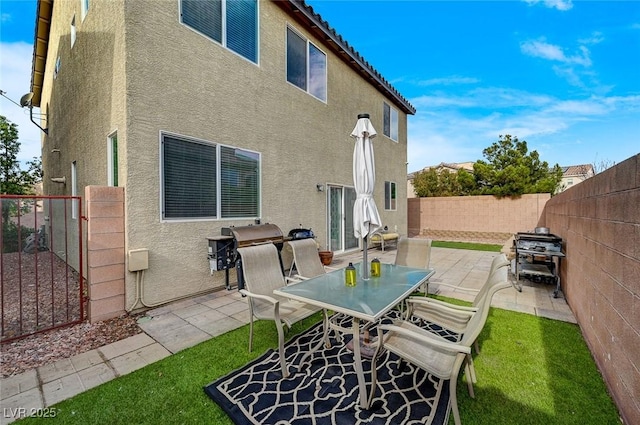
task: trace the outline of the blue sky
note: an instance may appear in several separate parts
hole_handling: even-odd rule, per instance
[[[442,162],[461,162],[482,159],[482,150],[497,141],[500,134],[510,134],[528,142],[529,149],[538,151],[544,161],[564,165],[618,163],[640,152],[640,1],[581,1],[559,0],[487,1],[378,1],[308,0],[309,4],[373,66],[417,108],[417,114],[409,117],[408,152],[409,172]],[[29,91],[36,2],[31,0],[1,0],[0,87],[14,101]],[[39,155],[40,130],[29,122],[28,110],[22,110],[4,98],[0,98],[0,113],[18,124],[22,146],[21,161]]]

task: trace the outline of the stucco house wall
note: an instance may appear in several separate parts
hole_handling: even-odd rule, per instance
[[[368,112],[379,135],[374,139],[377,179],[375,195],[384,224],[407,233],[406,178],[407,115],[405,110],[335,54],[326,40],[317,37],[281,6],[271,1],[259,1],[259,63],[251,62],[180,23],[180,1],[120,0],[90,2],[90,11],[80,20],[80,2],[55,1],[41,107],[49,109],[49,135],[43,139],[43,165],[45,172],[45,192],[52,194],[71,194],[69,177],[66,185],[55,185],[46,178],[56,174],[69,176],[70,163],[76,160],[78,193],[82,195],[84,186],[107,186],[108,135],[118,132],[118,185],[125,188],[125,251],[144,248],[149,249],[149,267],[144,276],[148,303],[163,302],[224,286],[224,272],[209,273],[206,237],[219,235],[222,227],[252,224],[256,218],[279,226],[284,232],[302,225],[313,229],[320,245],[327,245],[327,193],[318,191],[316,184],[352,186],[353,129],[359,113]],[[243,220],[222,220],[162,221],[161,194],[160,135],[165,132],[261,153],[261,215]],[[327,54],[327,102],[321,101],[286,81],[286,32],[288,24]],[[383,101],[398,110],[398,142],[383,135]],[[395,181],[397,190],[397,210],[384,210],[384,181]],[[125,281],[127,306],[134,302],[136,274],[126,272]],[[69,29],[74,12],[76,16],[77,40],[71,49]],[[58,55],[62,63],[54,79],[54,66]]]

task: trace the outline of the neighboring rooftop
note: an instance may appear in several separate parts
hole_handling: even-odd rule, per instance
[[[580,165],[562,166],[561,168],[563,173],[563,177],[582,177],[587,178],[593,176],[595,173],[592,164],[584,164]]]

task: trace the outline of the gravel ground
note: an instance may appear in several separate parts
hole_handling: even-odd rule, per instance
[[[106,321],[90,324],[86,322],[34,334],[35,331],[57,326],[79,319],[78,275],[56,256],[46,252],[41,252],[36,255],[21,253],[2,253],[2,301],[2,343],[0,347],[0,371],[3,378],[91,350],[142,332],[136,323],[137,317],[127,315]],[[21,334],[32,334],[23,338],[7,342],[3,341]]]
[[[136,322],[138,317],[126,315],[111,320],[90,324],[86,322],[29,336],[19,340],[3,343],[1,347],[0,368],[2,379],[34,368],[68,358],[81,353],[92,350],[142,332]]]

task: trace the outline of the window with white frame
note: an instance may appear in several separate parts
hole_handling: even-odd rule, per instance
[[[383,131],[384,135],[390,138],[395,141],[398,141],[398,111],[385,102],[383,102]]]
[[[77,179],[77,164],[75,160],[71,164],[71,195],[75,197],[78,196]],[[72,219],[77,219],[78,213],[78,199],[72,199],[72,209],[71,213],[72,215]]]
[[[61,60],[60,56],[58,56],[55,63],[54,70],[54,76],[53,74],[54,79],[57,79],[57,75],[59,74],[61,67]]]
[[[107,155],[108,181],[108,186],[118,187],[118,145],[117,132],[113,132],[108,138]]]
[[[71,21],[70,29],[71,47],[73,47],[75,43],[76,39],[76,21],[75,14],[74,14]]]
[[[81,2],[81,17],[83,21],[89,10],[90,0],[80,0]]]
[[[236,53],[253,62],[258,64],[258,0],[181,0],[181,22],[202,34],[226,47]]]
[[[287,31],[287,81],[291,83],[319,99],[326,102],[327,98],[327,61],[326,54],[308,40],[288,26]]]
[[[260,216],[260,179],[261,157],[259,153],[228,146],[171,134],[161,133],[162,205],[162,219],[167,220],[234,218],[254,218]]]
[[[396,182],[385,181],[385,210],[396,210]]]

